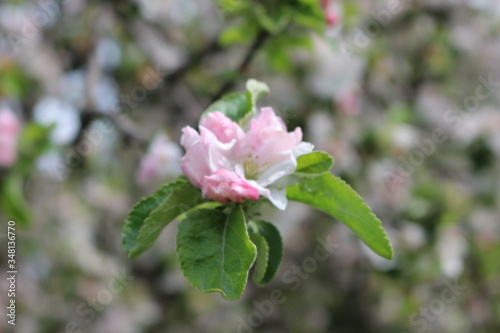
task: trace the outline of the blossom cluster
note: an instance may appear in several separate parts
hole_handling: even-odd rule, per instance
[[[251,121],[247,133],[239,125],[220,112],[213,112],[203,119],[199,127],[199,132],[189,126],[184,128],[181,143],[186,150],[186,154],[181,160],[181,167],[183,172],[193,185],[202,189],[203,196],[223,203],[232,202],[241,202],[246,199],[257,200],[262,196],[268,199],[278,208],[284,210],[287,204],[286,191],[272,185],[280,178],[293,173],[297,166],[297,157],[311,152],[314,148],[312,144],[302,141],[302,132],[300,128],[296,128],[293,132],[288,132],[286,126],[281,118],[276,115],[271,107],[262,108],[260,115]]]

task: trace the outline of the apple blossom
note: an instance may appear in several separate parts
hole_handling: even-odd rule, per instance
[[[341,18],[340,11],[340,5],[338,1],[334,0],[321,0],[321,5],[323,9],[326,22],[328,26],[328,27],[332,27],[338,24]]]
[[[206,118],[202,120],[202,126],[209,129],[216,136],[218,140],[224,143],[228,143],[234,140],[240,141],[245,135],[243,131],[240,126],[228,118],[220,112],[211,112]]]
[[[151,144],[148,152],[142,159],[136,175],[136,179],[139,185],[146,187],[150,185],[154,185],[167,179],[175,177],[180,173],[179,162],[181,155],[181,148],[175,143],[170,141],[166,134],[161,133],[161,134],[156,135]]]
[[[14,113],[8,109],[4,108],[0,110],[0,167],[8,167],[14,164],[16,160],[17,156],[17,142],[20,129],[20,124],[18,119]]]
[[[180,221],[176,238],[176,253],[183,273],[196,290],[203,292],[220,292],[225,300],[237,300],[243,293],[253,265],[253,284],[260,286],[267,284],[276,273],[283,256],[283,245],[279,230],[270,222],[261,219],[259,212],[260,204],[267,200],[279,209],[284,210],[289,199],[317,209],[344,223],[356,234],[377,254],[387,259],[392,258],[393,250],[380,221],[352,188],[343,180],[330,173],[334,158],[325,152],[313,151],[313,145],[304,141],[301,127],[289,132],[283,120],[270,107],[262,108],[259,113],[255,108],[259,97],[269,92],[269,87],[264,83],[250,78],[246,85],[246,92],[229,94],[211,104],[203,114],[198,130],[188,126],[182,129],[181,145],[185,148],[185,154],[180,160],[180,168],[185,176],[162,186],[153,194],[141,200],[133,206],[125,222],[122,235],[123,248],[130,258],[136,257],[151,247],[164,228],[176,219]],[[154,163],[156,140],[143,162],[146,172]],[[324,121],[311,126],[310,131],[317,135],[326,125]]]
[[[203,185],[203,196],[224,203],[231,201],[236,202],[242,202],[245,198],[256,200],[258,199],[260,195],[259,190],[250,183],[238,176],[235,172],[224,169],[220,169],[210,176],[205,177]]]
[[[275,114],[272,108],[262,108],[260,115],[252,120],[246,134],[241,127],[220,112],[210,113],[201,123],[199,133],[191,127],[184,127],[181,143],[186,150],[186,154],[181,160],[181,169],[194,186],[202,189],[203,196],[221,202],[241,202],[245,199],[257,200],[262,196],[267,197],[277,208],[284,210],[287,204],[285,190],[273,187],[273,183],[284,176],[292,174],[297,166],[297,157],[312,151],[313,147],[311,143],[302,142],[302,132],[300,128],[296,128],[293,132],[288,132],[283,120]]]

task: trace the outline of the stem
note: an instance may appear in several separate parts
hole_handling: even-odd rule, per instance
[[[222,50],[217,38],[216,38],[208,44],[204,49],[191,57],[185,64],[174,71],[165,77],[165,81],[170,84],[173,84],[183,78],[183,77],[188,71],[197,66],[201,63],[206,56],[216,53]]]
[[[265,30],[261,30],[248,50],[245,56],[236,70],[242,75],[247,69],[247,68],[253,59],[255,55],[260,48],[268,38],[271,35]],[[226,82],[212,98],[212,103],[216,101],[222,97],[226,92],[233,88],[236,82],[236,77]]]

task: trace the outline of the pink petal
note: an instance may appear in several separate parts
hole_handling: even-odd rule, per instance
[[[11,111],[7,109],[2,109],[0,112],[0,166],[8,167],[14,164],[17,158],[17,144],[18,136],[20,129],[20,123],[18,119],[15,114]]]
[[[216,111],[216,112],[209,113],[207,117],[202,121],[201,125],[213,133],[221,143],[228,143],[232,141],[241,139],[244,135],[244,133],[240,126],[220,112]]]
[[[287,131],[287,128],[282,119],[276,115],[271,107],[263,107],[260,114],[256,119],[252,120],[250,127],[250,131],[256,131],[261,130],[266,128],[268,129],[282,131]]]
[[[181,167],[183,172],[194,186],[201,188],[205,177],[210,175],[220,169],[230,167],[230,155],[234,143],[223,143],[217,140],[214,134],[204,127],[200,127],[201,135],[198,135],[194,130],[187,128],[184,133],[186,137],[183,136],[182,142],[187,151],[185,155],[181,160]]]
[[[181,145],[187,150],[198,141],[200,140],[200,136],[198,132],[191,127],[187,126],[183,128],[183,134],[181,138]]]
[[[259,190],[253,186],[247,181],[241,178],[234,172],[226,169],[221,169],[214,173],[213,175],[205,177],[202,188],[203,196],[223,203],[232,202],[241,202],[245,199],[257,200],[260,196]]]

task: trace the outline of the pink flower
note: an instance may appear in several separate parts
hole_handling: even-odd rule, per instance
[[[241,202],[245,199],[257,200],[260,196],[259,190],[246,180],[238,176],[235,172],[224,169],[220,169],[210,176],[205,176],[202,190],[203,188],[203,196],[224,203],[231,201],[234,202]]]
[[[148,152],[142,159],[136,175],[136,179],[139,184],[144,187],[157,184],[164,181],[169,178],[172,178],[180,174],[179,162],[181,155],[181,150],[178,145],[170,141],[168,137],[164,134],[159,134],[153,139]]]
[[[14,113],[8,109],[0,109],[0,166],[7,167],[12,166],[15,162],[17,158],[17,144],[18,136],[20,129],[20,124],[18,119]]]
[[[259,185],[266,186],[282,177],[293,173],[297,166],[296,158],[301,155],[311,152],[314,147],[309,143],[302,142],[302,129],[296,128],[294,132],[288,133],[286,127],[281,118],[277,117],[271,107],[266,108],[262,108],[261,114],[251,122],[250,129],[246,135],[243,147],[239,152],[240,154],[239,159],[242,161],[245,168],[245,174],[258,181]]]
[[[338,1],[328,0],[321,0],[321,5],[323,9],[326,22],[328,26],[328,27],[332,27],[338,24],[341,20],[340,9]]]
[[[220,142],[225,143],[229,143],[235,140],[240,140],[244,137],[244,133],[240,126],[228,118],[220,112],[216,111],[216,112],[209,113],[207,117],[202,121],[201,126],[202,126],[210,130],[216,137]]]
[[[181,167],[184,173],[194,186],[201,188],[204,196],[220,202],[241,202],[245,199],[258,200],[260,196],[267,197],[277,208],[284,209],[287,203],[285,190],[276,188],[272,186],[274,182],[284,176],[292,174],[296,170],[298,156],[311,152],[313,148],[311,144],[302,142],[302,132],[299,127],[293,132],[289,133],[282,119],[276,116],[272,108],[263,108],[259,116],[251,122],[250,127],[247,133],[237,124],[219,112],[212,113],[200,124],[200,134],[190,127],[184,128],[181,143],[186,150],[186,154],[181,160]]]
[[[213,132],[202,126],[200,126],[201,135],[190,127],[183,128],[183,135],[181,139],[181,144],[186,150],[186,154],[181,160],[181,168],[183,172],[193,185],[197,187],[202,188],[203,183],[206,176],[210,176],[218,170],[223,169],[232,169],[228,158],[235,144],[235,141],[228,143],[223,143],[217,139]]]

